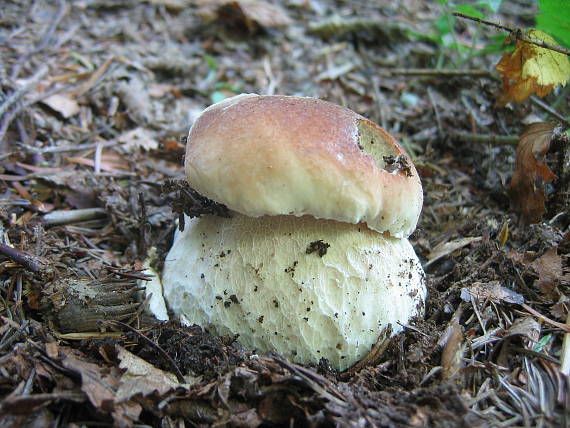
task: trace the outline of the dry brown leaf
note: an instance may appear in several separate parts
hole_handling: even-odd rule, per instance
[[[46,105],[63,116],[66,119],[76,115],[80,112],[80,107],[76,100],[72,97],[68,95],[64,94],[54,94],[42,100],[42,103]]]
[[[531,345],[535,344],[538,342],[540,335],[540,324],[532,317],[528,316],[526,317],[518,318],[514,320],[512,324],[509,328],[505,333],[504,338],[507,338],[517,336],[525,338],[529,341]]]
[[[487,283],[477,282],[474,283],[469,287],[461,289],[461,299],[467,302],[471,302],[471,296],[477,300],[490,300],[498,303],[503,302],[519,304],[524,302],[524,297],[521,295],[505,287],[503,287],[499,281],[492,281]]]
[[[87,396],[92,405],[97,409],[105,413],[110,412],[113,416],[115,426],[120,427],[131,427],[134,421],[138,419],[142,408],[139,404],[129,401],[118,403],[115,397],[117,389],[120,383],[118,378],[120,374],[117,368],[108,368],[86,361],[78,352],[62,347],[59,349],[65,356],[61,362],[64,367],[78,374],[81,378],[81,389]]]
[[[551,183],[556,176],[542,159],[550,148],[554,126],[545,122],[530,124],[521,134],[517,148],[515,170],[508,189],[514,208],[520,213],[523,221],[527,223],[536,223],[540,221],[545,209],[545,202],[544,183]]]
[[[559,302],[551,306],[550,313],[555,319],[565,321],[567,317],[568,312],[568,308],[570,305],[570,300],[567,296],[562,296]]]
[[[542,98],[552,91],[554,87],[560,84],[564,86],[570,77],[570,63],[566,55],[525,42],[518,39],[514,51],[505,53],[496,67],[503,77],[503,92],[498,101],[498,105],[504,105],[510,102],[521,102],[534,93]],[[529,37],[552,44],[557,44],[553,38],[538,30],[530,29],[525,33]],[[508,37],[507,42],[511,41],[513,37]]]
[[[444,333],[438,343],[443,346],[441,358],[442,374],[443,379],[449,380],[457,376],[463,364],[463,357],[465,350],[463,331],[459,321],[462,311],[458,310],[453,316]]]
[[[159,144],[150,132],[141,127],[122,133],[118,138],[118,142],[122,143],[122,147],[128,152],[131,152],[138,148],[142,149],[146,151],[150,150],[154,150],[158,148]]]
[[[80,375],[82,383],[81,387],[82,391],[86,394],[93,406],[104,411],[110,411],[113,405],[115,394],[115,389],[118,385],[118,379],[111,375],[103,373],[103,368],[96,364],[81,359],[81,357],[73,355],[72,351],[68,350],[64,348],[60,348],[66,357],[62,360],[62,366]]]
[[[501,248],[505,247],[509,237],[509,223],[507,219],[506,221],[504,221],[500,231],[497,237],[497,239],[499,242],[499,248]]]
[[[277,28],[287,26],[291,24],[291,20],[284,9],[277,5],[274,5],[262,0],[242,0],[238,1],[218,0],[197,0],[199,7],[198,14],[207,21],[219,20],[228,21],[233,24],[240,23],[246,27],[249,32],[254,32],[257,25],[267,28]]]
[[[536,253],[531,251],[520,252],[516,250],[510,250],[505,252],[506,257],[514,263],[523,265],[526,267],[537,258]]]
[[[547,296],[555,299],[557,295],[557,287],[560,283],[563,273],[562,260],[556,248],[551,248],[545,252],[545,254],[535,260],[530,266],[535,270],[539,277],[537,284],[541,292]]]
[[[117,356],[120,361],[120,368],[126,370],[121,377],[120,381],[120,385],[117,391],[116,398],[117,402],[121,402],[129,399],[138,394],[145,396],[157,392],[161,395],[179,387],[184,387],[177,380],[175,375],[163,371],[119,346],[117,346],[118,356]]]

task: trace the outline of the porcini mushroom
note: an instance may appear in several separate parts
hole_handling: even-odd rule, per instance
[[[350,110],[318,99],[284,96],[262,96],[243,93],[207,108],[192,126],[187,142],[185,169],[189,185],[204,196],[227,206],[232,212],[231,218],[208,216],[187,220],[184,231],[178,233],[165,262],[163,280],[165,297],[171,309],[191,323],[214,327],[219,334],[239,334],[238,341],[259,352],[276,351],[302,363],[316,362],[324,356],[334,368],[347,369],[365,356],[383,333],[397,334],[413,317],[423,313],[426,292],[422,267],[407,237],[415,230],[423,199],[421,184],[414,165],[395,139],[375,124]]]

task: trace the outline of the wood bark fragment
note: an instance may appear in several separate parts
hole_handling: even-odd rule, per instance
[[[140,306],[140,301],[138,293],[142,288],[137,286],[137,279],[108,277],[96,280],[68,278],[57,280],[49,284],[42,291],[41,310],[46,318],[48,318],[61,333],[100,331],[101,327],[101,321],[110,320],[127,320],[136,313]]]

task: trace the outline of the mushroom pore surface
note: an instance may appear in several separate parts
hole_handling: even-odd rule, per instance
[[[423,313],[425,293],[424,274],[415,252],[407,239],[395,239],[368,229],[365,225],[344,223],[305,216],[265,216],[253,218],[234,213],[232,219],[209,216],[186,221],[185,231],[178,233],[172,248],[166,259],[163,279],[165,296],[173,312],[184,316],[191,323],[214,327],[219,334],[239,334],[238,342],[259,352],[276,351],[302,363],[316,363],[322,357],[327,358],[333,367],[342,370],[353,365],[369,352],[385,329],[390,328],[393,335],[401,331],[411,318]]]

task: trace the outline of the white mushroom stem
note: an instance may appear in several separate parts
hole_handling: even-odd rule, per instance
[[[211,216],[186,221],[186,230],[178,234],[165,262],[163,281],[165,296],[172,310],[193,323],[214,327],[219,334],[239,334],[238,342],[260,352],[277,351],[300,363],[316,362],[324,356],[335,367],[342,370],[352,366],[368,353],[382,332],[389,326],[395,335],[415,316],[423,313],[425,294],[424,274],[415,252],[407,239],[395,239],[370,230],[365,226],[316,219],[312,217],[270,216],[255,218],[235,214],[229,219]],[[327,254],[319,255],[319,248]]]

